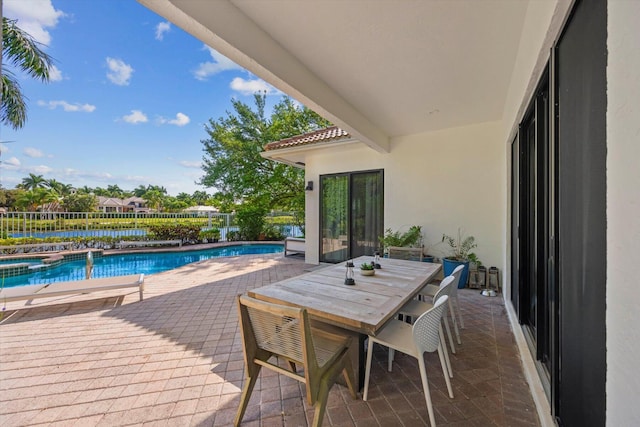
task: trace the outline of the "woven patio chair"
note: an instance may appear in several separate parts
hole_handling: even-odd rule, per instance
[[[262,366],[299,381],[305,384],[307,402],[315,407],[313,426],[321,427],[329,392],[339,375],[342,374],[352,397],[356,398],[356,378],[348,352],[351,342],[351,338],[312,328],[306,309],[283,306],[262,301],[242,295],[237,298],[242,335],[245,363],[245,381],[239,406],[234,425],[239,426],[247,407],[253,389]],[[287,363],[289,370],[277,364],[278,358]],[[303,366],[303,373],[297,372],[297,365]]]

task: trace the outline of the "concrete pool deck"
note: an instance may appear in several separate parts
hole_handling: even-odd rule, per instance
[[[38,300],[29,305],[23,302],[8,303],[4,321],[0,325],[0,426],[122,426],[126,425],[199,426],[231,426],[238,405],[243,378],[243,355],[234,299],[238,293],[303,273],[312,266],[295,257],[283,257],[281,253],[212,259],[146,277],[145,300],[140,302],[136,291],[116,291]],[[461,331],[463,344],[452,358],[455,400],[443,394],[444,380],[438,373],[437,356],[429,354],[426,358],[437,421],[440,425],[459,426],[476,425],[535,426],[539,424],[501,298],[484,298],[476,291],[464,289],[459,292],[466,328]],[[416,360],[398,353],[392,376],[384,368],[386,351],[376,347],[370,401],[351,400],[340,385],[331,390],[325,425],[340,426],[425,425],[428,420]],[[307,406],[302,388],[294,380],[265,371],[256,387],[242,426],[306,426],[314,412]]]

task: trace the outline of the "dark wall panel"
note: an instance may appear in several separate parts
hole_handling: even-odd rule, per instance
[[[583,0],[577,4],[557,46],[558,144],[559,219],[560,317],[559,322],[560,368],[558,413],[560,424],[567,426],[605,426],[606,334],[605,316],[606,280],[606,39],[607,2],[603,0]]]

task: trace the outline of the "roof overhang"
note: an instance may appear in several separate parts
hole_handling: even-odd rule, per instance
[[[354,138],[380,152],[389,152],[390,138],[502,119],[525,19],[531,1],[489,0],[362,2],[358,1],[216,0],[137,0],[142,4],[179,26],[236,63],[318,113],[349,133]]]
[[[284,148],[268,151],[264,151],[260,153],[262,157],[278,162],[290,165],[295,167],[304,169],[306,164],[306,156],[312,152],[315,152],[319,150],[332,149],[336,147],[354,144],[360,142],[353,138],[336,141],[318,142],[311,145],[307,145],[296,147]]]

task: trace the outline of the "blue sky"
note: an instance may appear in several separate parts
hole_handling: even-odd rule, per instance
[[[116,184],[127,191],[148,184],[164,186],[170,195],[201,190],[213,193],[216,189],[207,189],[194,183],[202,176],[201,164],[203,155],[201,140],[206,139],[205,125],[210,118],[217,120],[231,110],[231,99],[236,98],[253,105],[253,92],[267,89],[269,106],[279,101],[282,94],[180,29],[133,0],[3,0],[3,16],[18,20],[18,25],[46,46],[44,50],[55,59],[55,66],[51,71],[52,80],[47,85],[17,73],[28,107],[27,124],[17,132],[6,126],[0,127],[0,141],[13,141],[1,144],[0,182],[4,188],[12,188],[30,173],[76,186],[104,187]]]

